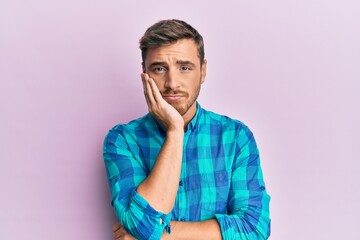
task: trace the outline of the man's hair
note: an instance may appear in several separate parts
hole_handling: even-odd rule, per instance
[[[205,55],[204,50],[204,45],[202,36],[191,25],[181,20],[174,19],[170,20],[163,20],[156,23],[147,29],[144,35],[140,40],[140,47],[142,54],[142,60],[144,64],[146,58],[147,50],[151,48],[155,48],[174,43],[179,40],[184,39],[193,39],[197,47],[199,57],[201,66],[204,60]]]

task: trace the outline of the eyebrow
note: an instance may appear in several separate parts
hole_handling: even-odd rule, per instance
[[[191,65],[193,67],[197,66],[192,62],[187,60],[177,60],[176,63],[180,65]]]
[[[149,68],[160,65],[167,65],[167,63],[165,62],[157,61],[159,62],[154,62],[149,65]]]
[[[197,67],[196,66],[193,62],[186,60],[178,60],[177,59],[176,64],[181,65],[189,65],[193,67]],[[168,63],[163,61],[158,61],[151,63],[149,66],[149,68],[156,66],[163,65],[168,65]]]

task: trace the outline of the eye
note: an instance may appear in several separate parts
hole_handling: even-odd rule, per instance
[[[154,67],[152,71],[155,72],[161,72],[166,71],[166,68],[159,66],[161,67]]]
[[[183,66],[179,69],[182,71],[190,71],[191,69],[191,68],[187,66]]]

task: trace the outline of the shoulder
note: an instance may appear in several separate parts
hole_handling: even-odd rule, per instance
[[[250,131],[250,130],[246,124],[239,120],[230,117],[226,115],[219,114],[214,112],[203,109],[202,113],[203,115],[204,123],[209,125],[212,126],[216,126],[220,127],[224,130],[231,130],[235,132],[239,132],[243,131],[247,132]]]
[[[155,127],[155,123],[154,123],[153,119],[150,114],[147,114],[137,119],[135,119],[125,124],[123,123],[115,125],[114,127],[109,130],[109,132],[113,132],[119,134],[127,134],[132,133],[138,131],[142,131],[146,129],[146,128],[150,128]]]
[[[131,121],[125,124],[118,124],[109,130],[105,138],[105,142],[110,141],[115,141],[119,139],[124,139],[133,138],[136,136],[140,137],[145,134],[147,134],[147,131],[152,128],[156,128],[156,124],[153,118],[150,114],[147,114],[137,119]]]

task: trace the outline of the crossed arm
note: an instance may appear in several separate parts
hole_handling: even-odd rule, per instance
[[[190,239],[199,240],[213,240],[222,239],[219,226],[216,220],[214,218],[213,220],[209,220],[201,222],[187,222],[171,221],[172,230],[171,235],[164,233],[161,239],[164,240],[176,239],[177,240],[192,240]],[[126,232],[126,230],[122,227],[120,223],[116,223],[112,228],[114,235],[114,239],[119,240],[132,240],[136,239]]]

